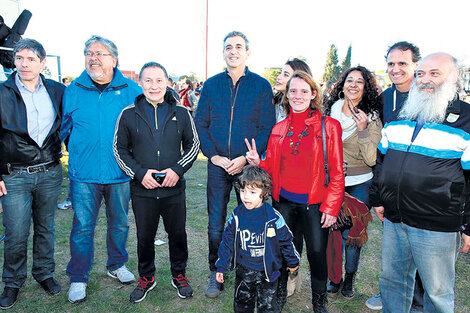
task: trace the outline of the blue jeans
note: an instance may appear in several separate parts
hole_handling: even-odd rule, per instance
[[[357,272],[358,268],[361,251],[361,247],[351,246],[345,244],[348,236],[349,229],[342,232],[342,244],[344,249],[345,261],[345,272],[349,274],[353,274]],[[369,207],[369,189],[372,182],[372,179],[357,185],[349,186],[345,187],[345,191],[363,202]]]
[[[230,199],[230,194],[234,183],[241,174],[234,175],[230,175],[222,168],[213,164],[209,160],[208,165],[207,190],[208,220],[209,260],[209,267],[212,272],[217,270],[215,263],[218,258],[218,251],[224,229],[227,216],[227,205]],[[242,203],[241,202],[238,192],[236,193],[238,204]]]
[[[439,232],[415,228],[401,223],[393,223],[384,218],[383,242],[382,247],[382,272],[380,276],[380,284],[384,313],[409,312],[411,307],[415,281],[415,274],[418,269],[424,288],[424,312],[429,313],[439,312],[444,313],[454,312],[454,298],[455,264],[457,256],[457,248],[460,242],[459,232]]]
[[[26,280],[27,274],[27,248],[31,222],[32,218],[34,231],[33,238],[33,255],[32,276],[39,282],[51,277],[55,269],[54,251],[55,235],[54,221],[56,209],[56,205],[60,191],[62,179],[62,166],[58,164],[43,172],[31,174],[21,170],[15,170],[9,175],[3,175],[4,182],[8,193],[1,198],[3,209],[3,223],[5,230],[4,262],[2,279],[6,287],[20,288]]]
[[[71,196],[74,209],[74,215],[72,228],[70,236],[70,246],[71,258],[67,267],[67,273],[70,277],[70,282],[89,282],[89,271],[91,270],[94,257],[94,233],[97,220],[102,199],[104,198],[106,206],[107,228],[107,239],[106,239],[108,259],[106,267],[110,270],[114,270],[122,266],[128,259],[128,254],[126,250],[126,245],[129,229],[128,211],[130,198],[129,183],[104,184],[84,183],[71,181]]]

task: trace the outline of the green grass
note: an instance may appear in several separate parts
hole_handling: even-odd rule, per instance
[[[70,304],[67,299],[67,292],[69,285],[65,269],[70,256],[69,247],[69,237],[73,215],[73,211],[57,211],[56,222],[56,271],[55,276],[61,284],[63,290],[60,295],[53,297],[46,294],[30,275],[32,243],[30,239],[28,259],[28,278],[20,293],[17,302],[10,312],[132,312],[231,312],[233,303],[233,274],[226,278],[226,289],[218,299],[208,299],[203,295],[208,276],[207,247],[207,216],[205,188],[206,184],[206,161],[201,157],[185,176],[187,180],[187,227],[189,251],[187,274],[194,290],[194,297],[186,300],[179,299],[174,289],[170,284],[170,275],[167,243],[156,248],[157,287],[149,293],[144,301],[138,304],[129,303],[129,296],[135,285],[122,285],[106,275],[106,217],[102,206],[95,236],[95,258],[87,291],[87,300],[79,304]],[[369,228],[369,242],[363,250],[360,266],[356,281],[356,296],[351,300],[346,300],[340,295],[329,297],[329,308],[331,313],[346,312],[372,312],[364,304],[368,297],[375,295],[379,291],[378,278],[381,266],[381,244],[382,238],[381,225],[375,218]],[[470,296],[467,289],[470,284],[470,259],[468,255],[460,254],[457,264],[456,295],[456,312],[470,312]],[[306,258],[302,258],[302,292],[290,297],[283,312],[312,312],[310,286]],[[129,261],[126,266],[137,276],[136,232],[133,214],[130,211],[130,230],[128,243]],[[61,196],[62,201],[68,192],[68,180],[64,179]],[[157,237],[166,241],[167,237],[161,222]],[[230,211],[235,205],[235,197],[232,193]],[[3,245],[0,245],[0,254],[3,259]]]

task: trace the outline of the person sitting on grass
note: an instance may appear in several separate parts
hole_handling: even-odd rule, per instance
[[[276,298],[277,286],[283,259],[287,262],[289,272],[297,272],[300,258],[293,244],[293,236],[281,214],[265,201],[270,197],[272,186],[271,178],[266,171],[255,166],[246,166],[236,185],[243,203],[236,208],[228,219],[227,223],[218,252],[218,259],[215,264],[217,268],[216,279],[218,283],[224,283],[224,272],[229,269],[232,257],[236,266],[236,272],[234,302],[234,312],[254,312],[256,302],[259,312],[280,312]]]

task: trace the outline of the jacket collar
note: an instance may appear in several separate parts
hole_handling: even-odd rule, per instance
[[[54,108],[57,113],[60,112],[59,108],[60,110],[61,103],[57,103],[56,90],[55,88],[51,88],[51,86],[42,74],[39,74],[41,81],[45,87],[53,104]],[[17,73],[15,70],[4,83],[5,86],[12,89],[13,90],[17,93],[17,95],[21,97],[21,94],[15,82]]]
[[[137,96],[135,100],[135,107],[137,112],[143,116],[147,116],[145,114],[144,105],[148,105],[144,95],[142,94],[138,96]],[[165,103],[167,103],[168,107],[168,113],[170,114],[174,111],[176,110],[176,102],[168,101],[167,96],[167,94],[171,94],[167,91],[165,95]]]
[[[107,88],[117,88],[127,86],[127,80],[119,70],[118,68],[114,68],[114,72],[112,80]],[[84,70],[81,74],[74,82],[75,85],[80,85],[88,89],[92,89],[95,90],[96,88],[92,80],[88,74],[86,70]]]
[[[4,83],[4,85],[15,90],[18,94],[19,92],[19,90],[16,84],[16,81],[17,71],[14,71]],[[49,90],[48,88],[49,86],[46,79],[45,78],[42,74],[39,74],[39,78],[40,78],[42,84]]]
[[[242,77],[250,74],[251,72],[248,67],[249,66],[245,66],[245,70],[243,75],[242,76]],[[224,72],[227,77],[231,78],[228,72],[227,68],[226,67]]]
[[[251,70],[250,72],[247,66],[245,66],[245,70],[243,75],[240,77],[238,81],[240,81],[244,79],[246,77],[251,75]],[[226,76],[227,81],[231,83],[232,81],[232,79],[228,72],[227,67],[224,72],[225,78]]]
[[[460,113],[460,104],[461,104],[459,100],[458,94],[456,94],[456,95],[452,101],[450,102],[446,113],[456,113],[456,114]]]
[[[266,202],[264,202],[264,204],[262,205],[264,205],[267,218],[267,221],[271,221],[273,219],[277,218],[278,216],[275,212],[274,210],[270,210],[268,209],[270,205]]]

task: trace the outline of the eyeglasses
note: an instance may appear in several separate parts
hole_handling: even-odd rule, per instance
[[[109,53],[97,52],[93,52],[87,51],[84,55],[88,58],[92,58],[93,56],[97,56],[95,57],[100,58],[104,56],[109,56],[113,55]]]

